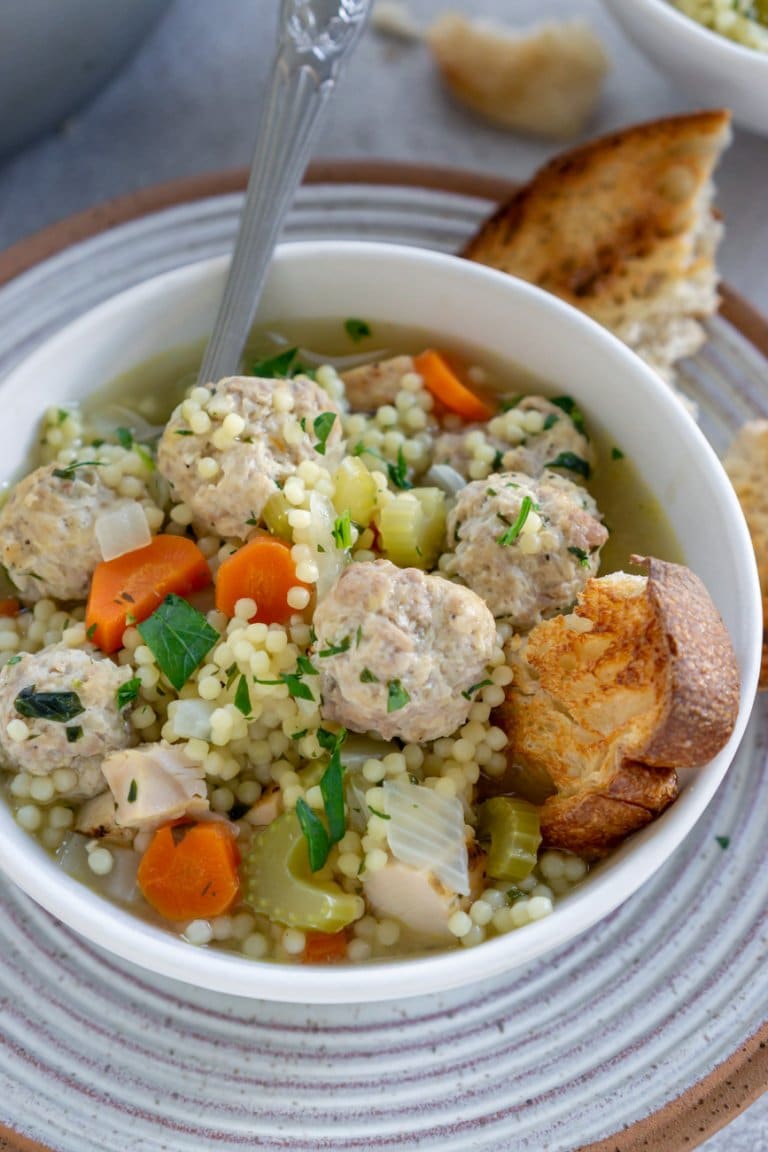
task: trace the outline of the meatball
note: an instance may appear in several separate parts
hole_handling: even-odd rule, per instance
[[[315,663],[319,669],[323,717],[358,732],[374,731],[385,739],[398,737],[411,743],[447,736],[466,721],[472,702],[468,689],[482,680],[496,641],[496,628],[488,608],[474,592],[441,577],[410,568],[400,569],[387,560],[354,563],[346,569],[316,611],[313,623],[316,632]]]
[[[95,522],[99,515],[115,507],[118,498],[114,490],[103,482],[98,467],[81,465],[76,468],[63,468],[50,464],[36,469],[16,484],[0,514],[0,558],[23,601],[30,603],[49,596],[59,600],[82,600],[87,597],[92,571],[102,558],[95,532]]]
[[[543,619],[563,611],[574,602],[590,576],[597,574],[600,549],[608,535],[592,496],[585,489],[556,473],[545,470],[537,480],[519,472],[493,474],[486,479],[472,482],[461,491],[447,521],[448,539],[454,541],[454,550],[440,565],[449,575],[456,575],[482,598],[496,618],[507,618],[516,628],[527,629]]]
[[[224,537],[242,537],[261,514],[268,499],[304,460],[319,460],[317,445],[329,452],[342,439],[340,410],[321,387],[305,376],[280,381],[246,376],[225,378],[212,387],[212,397],[201,406],[191,399],[182,403],[173,414],[158,445],[158,469],[173,487],[175,498],[189,505],[198,532],[212,532]],[[334,420],[316,421],[329,413]]]
[[[106,754],[134,743],[133,731],[117,702],[117,689],[133,675],[130,667],[119,667],[109,659],[96,658],[85,651],[58,644],[21,657],[16,663],[6,664],[0,673],[0,756],[6,768],[39,776],[49,775],[58,769],[71,769],[74,773],[71,786],[57,793],[72,799],[87,799],[104,791],[107,785],[100,766]],[[29,735],[22,739],[14,738],[21,727],[13,722],[25,723]]]
[[[535,477],[547,467],[562,471],[572,479],[588,476],[593,460],[593,453],[578,410],[564,397],[558,405],[541,396],[523,397],[518,404],[484,424],[473,425],[459,432],[446,432],[436,438],[434,450],[434,463],[448,465],[468,479],[479,479],[493,471],[519,471]]]
[[[401,355],[386,360],[365,364],[342,373],[341,378],[344,384],[346,398],[351,410],[355,412],[374,412],[380,407],[394,404],[398,393],[401,389],[403,377],[416,371],[413,358],[407,355]]]

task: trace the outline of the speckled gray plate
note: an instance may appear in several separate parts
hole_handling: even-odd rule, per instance
[[[417,1149],[534,1152],[677,1152],[695,1147],[761,1091],[768,1073],[768,915],[758,879],[765,861],[767,712],[760,704],[728,777],[702,819],[666,866],[624,906],[580,939],[509,976],[449,994],[372,1006],[310,1007],[240,1001],[155,978],[97,950],[0,881],[0,1149],[129,1149],[134,1152],[251,1148],[305,1150]],[[64,223],[0,257],[0,375],[58,327],[115,292],[169,268],[225,251],[232,242],[241,200],[239,175],[152,191]],[[366,237],[455,251],[507,188],[503,183],[442,173],[348,167],[314,173],[317,182],[301,189],[284,238]],[[720,450],[741,420],[767,411],[765,391],[768,328],[747,308],[729,296],[727,315],[712,322],[710,343],[685,372],[685,389],[699,402],[704,429]]]

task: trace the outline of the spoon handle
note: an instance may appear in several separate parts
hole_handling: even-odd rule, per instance
[[[320,115],[335,86],[345,62],[363,30],[372,0],[282,0],[278,44],[261,117],[260,126],[231,266],[214,327],[206,349],[198,380],[202,385],[236,373],[254,317],[268,267],[285,214],[292,201],[309,158]]]

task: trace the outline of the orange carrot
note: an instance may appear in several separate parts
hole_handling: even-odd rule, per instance
[[[170,593],[186,596],[210,585],[211,575],[206,558],[195,543],[183,537],[171,535],[158,535],[146,546],[111,560],[99,562],[94,570],[86,612],[87,635],[107,654],[120,648],[127,621],[140,622],[148,617]]]
[[[305,945],[302,955],[302,963],[311,964],[319,964],[339,962],[345,960],[348,941],[347,934],[343,930],[333,934],[316,931],[305,931]]]
[[[431,349],[428,349],[414,358],[414,365],[429,392],[449,410],[457,414],[465,421],[487,421],[494,415],[492,409],[464,385],[452,369],[443,355]]]
[[[157,829],[141,859],[137,874],[138,885],[145,899],[161,915],[172,921],[203,919],[224,914],[239,896],[239,854],[231,827],[224,822],[207,821],[195,823],[176,823],[164,825]]]
[[[0,599],[0,617],[13,617],[19,614],[20,610],[20,602],[15,598],[8,598]]]
[[[288,605],[287,596],[291,588],[299,586],[309,588],[297,578],[289,544],[277,538],[268,536],[257,536],[241,547],[222,563],[217,574],[215,601],[217,609],[232,618],[238,599],[249,598],[256,602],[257,610],[251,620],[266,623],[285,623],[296,609]]]

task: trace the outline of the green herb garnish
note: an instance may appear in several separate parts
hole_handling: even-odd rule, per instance
[[[138,794],[138,785],[136,780],[132,778],[127,795],[127,801],[132,804],[136,801]]]
[[[238,684],[235,695],[234,702],[235,707],[245,716],[250,715],[252,710],[249,690],[247,680],[245,675],[241,675]]]
[[[614,460],[619,460],[624,459],[624,454],[622,450],[615,446],[613,446],[611,450],[611,458]]]
[[[318,652],[318,657],[324,658],[343,653],[349,650],[351,643],[351,638],[348,636],[342,639],[338,644],[332,644]]]
[[[352,538],[351,519],[349,509],[343,514],[345,515],[335,518],[332,533],[337,549],[346,549],[352,547],[353,540]]]
[[[54,477],[67,480],[72,478],[76,470],[80,468],[104,466],[104,462],[90,460],[73,462],[61,468],[55,468],[52,473]]]
[[[296,662],[297,671],[299,675],[319,675],[318,671],[307,656],[303,655],[298,655]]]
[[[34,685],[21,689],[14,702],[14,706],[19,715],[29,718],[38,718],[63,723],[69,721],[86,711],[77,693],[73,691],[56,692],[52,691],[37,692]]]
[[[317,814],[313,811],[303,797],[298,799],[295,810],[301,829],[307,843],[310,868],[313,873],[319,870],[326,864],[331,847],[328,832]]]
[[[98,626],[95,622],[87,629],[86,634],[86,638],[89,640],[93,639]]]
[[[343,768],[340,755],[340,747],[337,745],[332,754],[328,765],[320,781],[320,787],[327,819],[330,844],[338,843],[343,837],[346,831],[343,790]]]
[[[117,427],[115,434],[119,444],[126,450],[132,450],[134,443],[134,439],[130,429],[123,427]]]
[[[336,414],[332,412],[324,412],[317,416],[313,421],[313,428],[318,441],[314,446],[314,450],[321,455],[325,455],[326,449],[327,441],[336,419]]]
[[[558,415],[554,413],[549,413],[546,417],[544,421],[543,427],[542,431],[547,431],[551,429],[554,425],[558,423],[559,419]]]
[[[518,514],[514,522],[510,523],[506,530],[501,536],[497,538],[497,543],[503,546],[507,546],[513,544],[519,535],[533,507],[533,501],[531,497],[527,495],[523,497]]]
[[[121,709],[134,700],[135,700],[140,690],[142,682],[139,677],[134,677],[118,687],[116,694],[116,700],[117,708]]]
[[[66,738],[68,743],[74,743],[83,737],[83,727],[78,725],[79,726],[68,726],[65,728]]]
[[[285,683],[288,688],[289,694],[293,698],[309,700],[314,700],[311,688],[302,681],[297,675],[283,673],[280,682]]]
[[[730,844],[730,837],[726,836],[716,836],[715,839],[718,844],[722,850],[727,850]]]
[[[360,681],[364,683],[379,683],[380,681],[378,677],[366,667],[365,667],[360,674]]]
[[[371,336],[371,327],[366,321],[355,318],[349,318],[344,323],[344,327],[347,334],[353,342],[357,342],[366,337]]]
[[[294,361],[298,353],[298,347],[291,347],[272,356],[253,363],[250,371],[254,376],[262,378],[279,379],[290,378],[294,373]]]
[[[142,639],[152,652],[161,670],[177,691],[181,689],[219,638],[219,633],[210,625],[205,616],[177,594],[169,594],[155,612],[137,626]]]
[[[399,679],[394,679],[387,682],[388,697],[387,700],[387,713],[399,710],[408,704],[410,700],[410,696]]]
[[[575,546],[568,546],[568,552],[576,556],[581,567],[589,567],[589,554],[584,550]]]
[[[492,680],[487,678],[479,682],[470,686],[467,690],[462,692],[462,696],[466,699],[470,700],[474,695],[477,692],[486,686],[489,686],[493,684]]]
[[[573,398],[567,395],[551,398],[551,402],[557,406],[568,415],[578,432],[587,437],[587,432],[583,415]]]
[[[22,657],[20,654],[15,654],[9,658],[6,662],[6,666],[11,666],[17,664],[21,661]]]
[[[551,468],[562,468],[578,474],[588,479],[591,473],[591,469],[588,462],[574,453],[569,451],[558,453],[558,455],[555,459],[546,463],[544,467]]]
[[[391,816],[380,811],[368,805],[368,809],[370,813],[376,816],[381,819],[386,820],[390,820]]]
[[[510,905],[514,904],[523,899],[527,899],[527,895],[523,890],[516,886],[512,886],[506,893],[506,899],[508,904]]]
[[[401,490],[407,490],[414,487],[407,477],[408,467],[402,449],[398,449],[397,460],[395,464],[388,461],[376,451],[367,447],[361,440],[355,446],[352,451],[352,455],[357,456],[367,454],[381,461],[385,465],[391,484]]]

